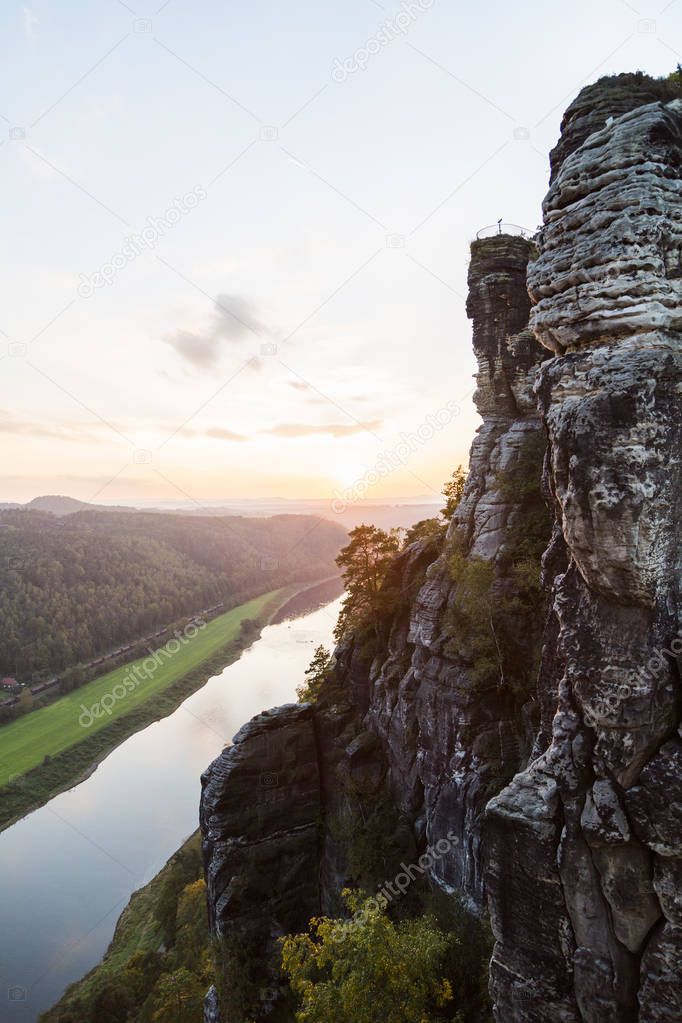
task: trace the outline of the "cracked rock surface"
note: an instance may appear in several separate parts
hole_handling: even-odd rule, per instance
[[[535,387],[549,440],[548,477],[566,566],[551,579],[559,655],[553,678],[543,680],[557,695],[550,747],[489,804],[484,835],[488,893],[496,941],[490,979],[499,1023],[539,1023],[550,1018],[585,1023],[665,1023],[682,1017],[682,952],[679,896],[682,844],[682,768],[680,740],[680,676],[673,643],[680,634],[682,451],[682,279],[682,100],[644,101],[578,139],[574,121],[600,95],[597,120],[622,102],[621,80],[606,80],[579,101],[565,124],[570,137],[555,150],[555,176],[545,203],[538,258],[529,266],[529,289],[535,304],[530,321],[540,342],[557,356],[543,364]]]

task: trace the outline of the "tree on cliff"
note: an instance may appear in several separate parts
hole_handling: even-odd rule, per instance
[[[153,1005],[152,1020],[156,1023],[187,1023],[191,1020],[198,1020],[201,1016],[205,986],[198,977],[182,966],[173,973],[166,973],[161,976],[153,992]]]
[[[343,578],[347,594],[343,602],[335,632],[337,640],[349,630],[364,627],[392,609],[392,596],[385,584],[388,569],[400,548],[400,534],[398,530],[385,531],[377,526],[361,524],[350,531],[350,543],[344,547],[336,559],[336,563],[343,571]]]
[[[462,498],[467,475],[460,464],[443,486],[442,493],[446,500],[444,507],[439,511],[439,516],[418,521],[406,531],[404,542],[405,547],[417,541],[427,541],[434,545],[437,554],[447,531],[448,526]]]
[[[442,965],[451,941],[430,915],[393,924],[376,897],[363,901],[359,892],[343,891],[352,919],[313,918],[308,933],[287,936],[282,940],[282,966],[299,1001],[295,1018],[298,1023],[431,1023],[437,1018],[437,1010],[453,1000],[450,984],[442,975]]]
[[[304,674],[305,680],[301,686],[297,687],[296,691],[299,702],[316,702],[320,695],[331,668],[332,656],[323,645],[318,645],[315,651],[313,659]]]
[[[440,514],[448,523],[451,519],[462,498],[466,479],[466,474],[460,464],[453,472],[450,478],[443,486],[442,493],[446,500],[445,505]]]

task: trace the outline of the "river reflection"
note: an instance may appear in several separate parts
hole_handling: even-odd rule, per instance
[[[0,834],[0,1020],[29,1023],[59,998],[67,985],[87,972],[102,956],[112,936],[116,922],[131,893],[149,880],[197,826],[201,773],[244,722],[265,708],[292,701],[317,644],[330,648],[340,602],[339,598],[299,617],[267,627],[258,642],[167,717],[129,738],[102,762],[92,776]],[[338,582],[313,593],[316,602],[340,591]]]

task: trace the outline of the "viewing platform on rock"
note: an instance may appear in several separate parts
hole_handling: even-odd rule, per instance
[[[532,238],[535,232],[529,230],[519,225],[504,222],[500,219],[494,224],[484,227],[477,231],[476,236],[476,240],[488,239],[502,235],[506,235],[517,236],[528,239]]]

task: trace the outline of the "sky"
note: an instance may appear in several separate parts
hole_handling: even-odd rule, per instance
[[[465,462],[479,419],[472,403],[474,362],[464,305],[469,244],[479,229],[500,219],[534,230],[548,179],[548,151],[556,142],[562,112],[581,87],[605,74],[637,69],[664,76],[682,61],[682,0],[579,0],[558,6],[532,0],[470,4],[441,0],[250,1],[187,0],[63,0],[58,4],[29,0],[30,6],[3,3],[0,24],[4,53],[0,71],[0,161],[4,215],[0,283],[0,501],[24,501],[48,492],[102,503],[209,502],[247,498],[394,499],[436,496],[455,466]]]

